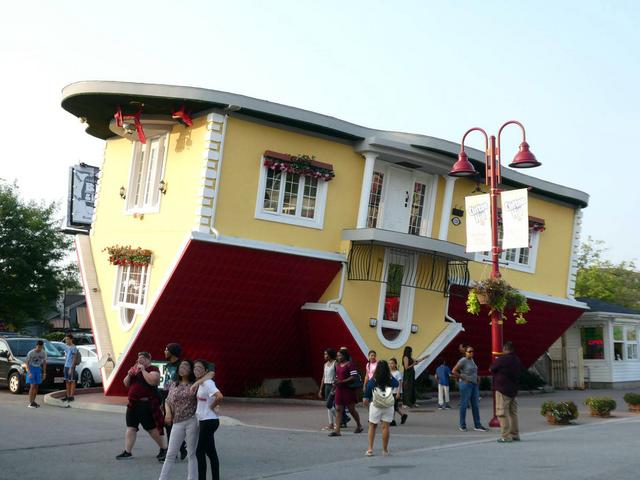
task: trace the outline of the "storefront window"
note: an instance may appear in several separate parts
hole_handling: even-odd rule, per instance
[[[614,361],[622,361],[624,358],[624,328],[621,326],[614,326],[613,329],[614,351]]]
[[[627,327],[626,334],[626,344],[627,360],[638,360],[638,339],[637,330],[635,326],[631,326]]]
[[[597,360],[604,359],[604,344],[603,327],[581,327],[581,339],[584,359],[593,360]]]

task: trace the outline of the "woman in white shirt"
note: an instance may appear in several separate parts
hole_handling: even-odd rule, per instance
[[[208,379],[202,381],[204,376],[209,370],[209,365],[207,361],[203,360],[196,360],[194,363],[194,372],[197,379],[201,381],[197,390],[197,401],[196,416],[199,422],[199,432],[198,445],[196,451],[196,456],[198,464],[198,476],[199,480],[206,480],[206,457],[208,457],[211,465],[212,475],[213,480],[219,480],[219,460],[217,454],[214,435],[219,426],[219,419],[215,409],[221,403],[223,396],[216,386],[215,381]],[[211,371],[216,370],[212,364]]]
[[[322,430],[332,430],[335,428],[336,414],[335,406],[334,404],[333,383],[336,377],[336,353],[335,349],[329,348],[324,351],[324,365],[323,376],[320,389],[318,393],[318,397],[325,400],[328,414],[329,424]]]

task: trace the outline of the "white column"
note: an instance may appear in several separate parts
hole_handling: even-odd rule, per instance
[[[365,160],[365,166],[363,174],[361,194],[356,228],[366,228],[369,198],[371,189],[375,162],[378,155],[373,153],[363,153]]]
[[[447,240],[448,236],[449,221],[451,216],[452,202],[455,180],[456,182],[456,177],[447,176],[443,176],[446,183],[444,193],[438,237],[439,240]]]

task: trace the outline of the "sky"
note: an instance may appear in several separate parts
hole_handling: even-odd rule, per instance
[[[193,86],[242,94],[324,114],[367,127],[423,134],[458,142],[469,127],[482,127],[493,135],[506,120],[517,119],[525,125],[528,143],[542,166],[524,173],[589,193],[591,202],[584,212],[582,236],[603,240],[608,248],[605,257],[613,261],[640,259],[637,247],[640,243],[637,139],[640,131],[640,1],[500,1],[496,0],[404,1],[247,1],[114,1],[106,2],[50,1],[6,2],[0,16],[1,105],[0,126],[0,179],[18,183],[23,199],[65,202],[68,186],[68,167],[79,162],[100,165],[105,143],[86,134],[79,120],[59,107],[64,85],[83,80],[111,80]],[[518,149],[519,130],[505,129],[502,140],[505,159]],[[468,145],[483,149],[482,137],[470,135]]]

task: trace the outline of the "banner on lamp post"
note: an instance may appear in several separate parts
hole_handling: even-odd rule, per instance
[[[502,245],[502,249],[523,248],[529,248],[529,242],[528,198],[528,189],[517,189],[519,190],[504,191],[501,193],[503,234]]]
[[[465,208],[467,213],[466,230],[467,241],[466,252],[480,252],[491,251],[492,247],[491,227],[490,206],[490,194],[477,195],[465,197]]]

